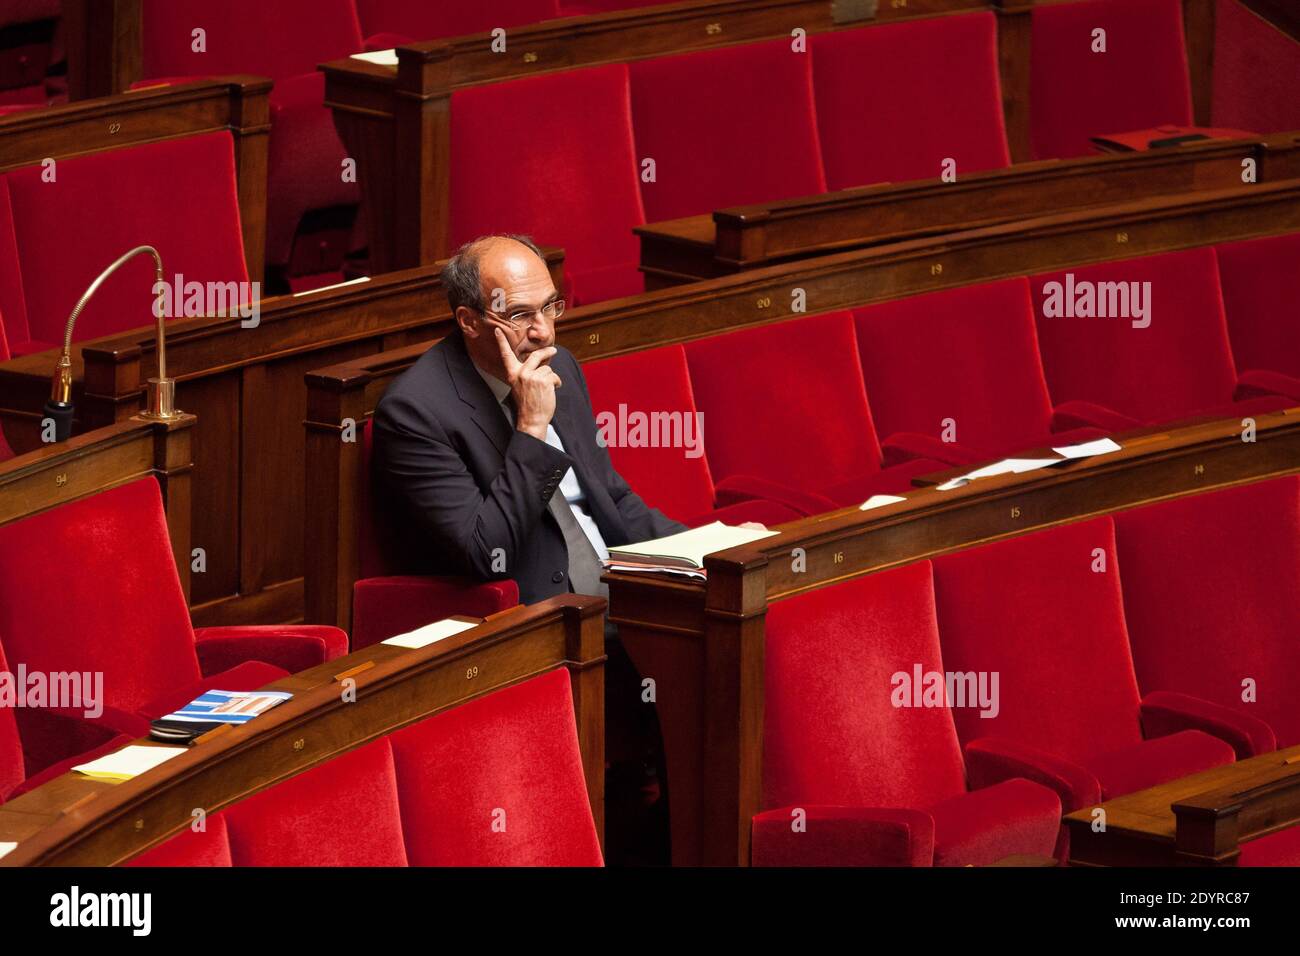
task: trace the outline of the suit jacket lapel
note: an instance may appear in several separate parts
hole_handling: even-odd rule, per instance
[[[453,333],[445,339],[445,356],[450,379],[461,401],[469,406],[472,419],[503,457],[510,439],[511,428],[505,413],[499,406],[492,392],[475,369],[459,334]]]

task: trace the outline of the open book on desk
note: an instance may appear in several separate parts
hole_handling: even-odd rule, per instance
[[[651,541],[611,548],[605,566],[610,570],[679,575],[700,580],[705,580],[704,559],[707,555],[776,535],[776,531],[728,526],[719,521],[703,526]]]

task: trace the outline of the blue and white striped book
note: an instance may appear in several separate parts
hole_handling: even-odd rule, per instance
[[[160,718],[165,721],[243,724],[293,696],[289,692],[266,691],[251,691],[237,692],[218,690],[209,690],[179,710]]]

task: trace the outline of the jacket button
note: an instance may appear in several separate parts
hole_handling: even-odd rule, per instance
[[[557,584],[562,582],[565,576],[563,571],[555,571],[552,576],[552,581]]]

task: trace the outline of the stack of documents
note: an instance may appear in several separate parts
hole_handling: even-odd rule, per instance
[[[610,570],[679,575],[700,580],[705,579],[704,556],[776,535],[776,531],[727,526],[719,521],[700,527],[643,543],[612,548],[605,566]]]

